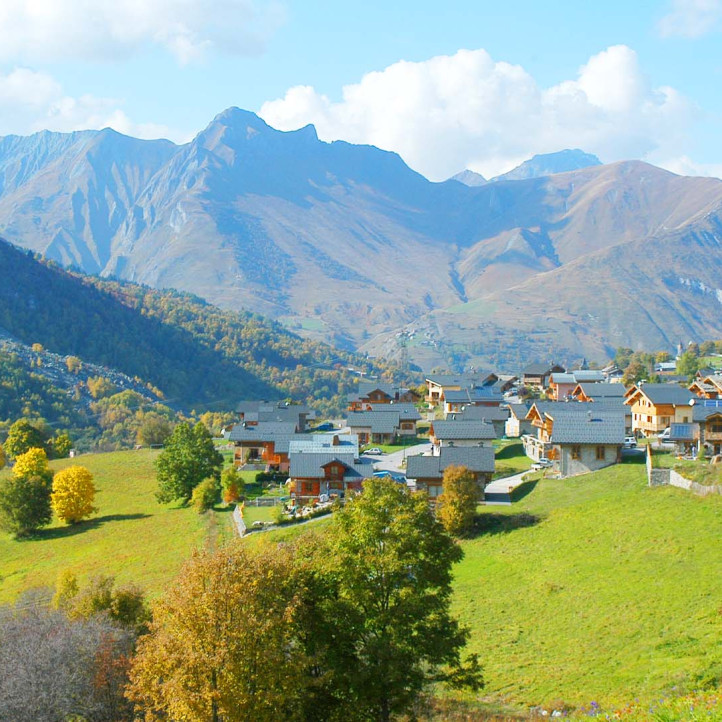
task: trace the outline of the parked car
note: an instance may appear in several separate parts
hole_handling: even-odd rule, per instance
[[[633,436],[627,436],[629,437],[625,437],[624,444],[624,448],[627,449],[632,449],[637,447],[637,442],[635,437]]]
[[[540,470],[551,467],[553,462],[549,459],[542,457],[531,465],[531,470]]]
[[[669,440],[671,433],[671,428],[667,427],[658,435],[658,439],[661,441],[665,441]]]
[[[362,453],[366,454],[379,455],[383,454],[383,452],[380,448],[376,447],[372,447],[363,451]]]

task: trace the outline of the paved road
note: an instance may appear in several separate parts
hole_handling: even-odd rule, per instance
[[[521,473],[492,481],[485,489],[485,503],[488,505],[509,505],[512,503],[511,492],[523,482],[523,478],[528,472],[526,471]]]
[[[402,463],[405,458],[414,455],[422,454],[430,451],[432,447],[431,443],[424,443],[407,447],[399,451],[388,454],[376,455],[364,454],[365,457],[373,460],[375,469],[405,473],[405,469],[402,467]]]

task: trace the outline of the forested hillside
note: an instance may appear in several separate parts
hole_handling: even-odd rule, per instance
[[[273,398],[314,399],[322,410],[338,409],[345,394],[352,388],[355,376],[349,368],[399,378],[399,370],[315,342],[304,341],[277,324],[254,314],[222,311],[192,295],[171,290],[158,291],[128,283],[104,281],[63,270],[5,242],[0,242],[0,328],[27,344],[39,343],[54,353],[75,355],[86,361],[113,368],[133,377],[138,377],[160,389],[170,406],[230,409],[240,398]]]

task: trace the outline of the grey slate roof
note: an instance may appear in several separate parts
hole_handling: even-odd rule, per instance
[[[328,453],[332,451],[333,453],[346,455],[351,454],[358,456],[358,437],[353,434],[337,435],[339,434],[308,434],[304,435],[297,435],[290,439],[288,446],[288,452],[309,453]],[[333,442],[334,436],[338,436],[338,441],[335,446]],[[278,451],[278,444],[276,448]]]
[[[626,387],[620,383],[594,383],[582,382],[578,384],[585,395],[595,399],[603,397],[603,398],[618,397],[623,398],[626,392]]]
[[[525,419],[527,415],[530,408],[530,404],[519,403],[517,404],[509,404],[508,408],[511,415],[520,420]]]
[[[344,475],[344,480],[356,480],[373,477],[373,463],[366,459],[351,459],[343,455],[339,457],[332,452],[326,453],[291,453],[290,462],[289,477],[294,478],[321,479],[325,477],[323,467],[335,460],[340,461],[347,469]]]
[[[447,419],[466,421],[476,421],[484,419],[488,421],[505,421],[509,416],[509,411],[507,407],[485,406],[468,405],[464,407],[458,412],[453,412],[448,415]]]
[[[496,434],[493,424],[482,421],[437,420],[432,422],[433,434],[435,438],[443,440],[490,440],[496,438]]]
[[[483,371],[470,374],[434,374],[426,377],[427,381],[431,381],[436,384],[444,387],[451,386],[459,386],[462,388],[469,388],[475,386],[483,386],[490,383],[494,383],[497,378],[493,372],[487,371]]]
[[[370,393],[376,390],[379,390],[391,397],[394,398],[398,390],[398,389],[391,384],[382,382],[363,381],[359,383],[358,392],[358,396],[365,397]]]
[[[551,372],[554,367],[563,368],[562,366],[556,364],[542,363],[532,363],[523,370],[523,375],[528,376],[542,376]]]
[[[228,437],[230,441],[257,441],[261,442],[274,440],[277,436],[293,436],[297,425],[293,422],[260,422],[256,426],[245,426],[242,424],[236,424],[232,429]]]
[[[400,425],[400,421],[398,412],[375,411],[361,411],[357,412],[348,412],[347,425],[352,429],[363,429],[370,428],[372,433],[387,434],[391,434],[396,433]]]
[[[415,405],[411,403],[400,403],[383,404],[370,404],[372,412],[394,413],[398,413],[399,419],[403,421],[416,420],[420,420],[421,417]]]
[[[488,386],[484,387],[476,387],[464,389],[456,391],[450,390],[444,392],[444,398],[447,403],[470,403],[481,402],[500,403],[503,399],[501,392],[493,386]]]
[[[554,418],[551,437],[551,442],[557,444],[606,444],[623,445],[625,436],[625,419],[620,407],[619,412],[592,412],[588,415],[583,416],[562,414],[559,418]],[[591,403],[586,406],[591,407]]]
[[[464,466],[475,472],[484,472],[493,473],[495,466],[494,448],[489,447],[443,447],[439,456],[413,456],[407,457],[406,477],[413,479],[442,479],[444,469],[451,465]]]
[[[696,398],[690,391],[675,384],[663,384],[645,383],[637,388],[649,398],[652,403],[656,405],[681,405],[688,404],[691,399]]]

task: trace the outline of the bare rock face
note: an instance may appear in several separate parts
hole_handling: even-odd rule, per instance
[[[420,365],[497,363],[511,367],[527,358],[548,356],[550,352],[600,358],[617,346],[664,348],[685,341],[721,335],[722,257],[719,246],[722,181],[706,178],[684,178],[636,161],[606,165],[578,150],[536,157],[487,184],[478,178],[433,184],[407,167],[397,155],[369,146],[320,142],[312,125],[293,132],[279,132],[251,113],[233,107],[220,114],[190,143],[179,146],[164,140],[141,141],[110,130],[0,138],[0,236],[90,273],[190,291],[228,309],[244,308],[276,317],[301,334],[376,353],[398,353],[397,333],[403,328],[414,335],[407,354]]]

